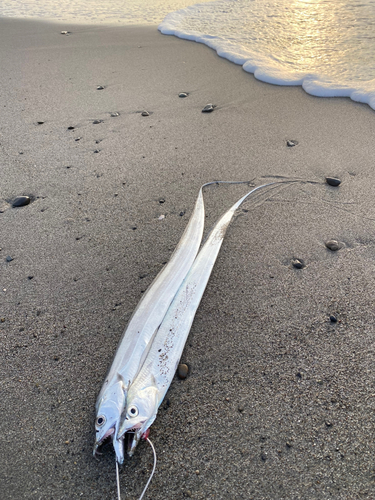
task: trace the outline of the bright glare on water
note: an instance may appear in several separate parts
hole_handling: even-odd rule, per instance
[[[367,102],[375,109],[375,0],[273,0],[272,2],[263,0],[222,0],[216,2],[199,5],[168,15],[159,28],[162,32],[196,40],[211,46],[221,55],[239,64],[243,64],[245,70],[255,73],[256,78],[272,83],[302,85],[306,91],[315,95],[350,95],[352,99]]]
[[[280,85],[302,85],[307,92],[321,96],[349,96],[354,100],[367,103],[375,110],[375,0],[220,0],[213,2],[202,0],[200,4],[189,6],[193,0],[0,0],[0,16],[37,18],[68,22],[118,24],[160,24],[159,28],[162,33],[170,34],[204,43],[213,48],[222,56],[238,64],[261,80]]]

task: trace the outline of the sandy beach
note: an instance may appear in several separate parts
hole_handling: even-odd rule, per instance
[[[0,496],[2,500],[116,499],[115,458],[109,445],[97,461],[93,457],[95,402],[122,333],[141,296],[171,255],[188,221],[200,186],[211,180],[251,181],[255,185],[285,177],[317,182],[296,184],[250,199],[230,226],[181,359],[190,367],[186,381],[175,378],[150,433],[158,455],[157,470],[145,498],[154,500],[207,499],[281,500],[286,499],[375,499],[375,380],[374,376],[375,224],[374,190],[375,111],[345,98],[315,98],[298,87],[278,87],[263,83],[203,45],[160,34],[155,27],[119,27],[64,25],[1,18],[0,23],[0,343],[1,423]],[[152,451],[144,441],[121,469],[122,499],[137,500],[152,468]],[[246,185],[214,186],[205,190],[207,228],[249,189]],[[31,204],[16,208],[11,205],[17,196],[30,196]],[[326,184],[327,175],[342,180],[337,188]],[[334,239],[340,248],[333,252],[325,244]],[[216,106],[212,113],[200,112],[209,102]],[[292,266],[298,258],[303,268]]]

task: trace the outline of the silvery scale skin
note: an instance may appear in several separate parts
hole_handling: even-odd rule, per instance
[[[143,365],[130,387],[127,396],[126,407],[120,429],[117,438],[120,442],[128,432],[128,455],[132,455],[140,439],[144,435],[156,418],[158,409],[166,394],[174,376],[196,313],[223,241],[226,231],[236,211],[249,195],[262,188],[281,182],[262,185],[252,190],[244,196],[225,213],[213,228],[171,304],[156,334]]]
[[[170,305],[172,300],[188,272],[198,252],[203,234],[205,213],[203,198],[203,187],[221,182],[214,181],[203,185],[200,189],[191,218],[181,238],[168,263],[158,275],[142,297],[129,322],[120,341],[113,361],[97,399],[95,428],[96,436],[93,453],[95,457],[98,448],[107,438],[111,438],[116,454],[117,462],[122,463],[124,458],[123,441],[116,439],[119,429],[121,415],[125,407],[128,390],[146,358],[153,339]]]

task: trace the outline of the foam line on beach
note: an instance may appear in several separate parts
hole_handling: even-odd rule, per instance
[[[302,62],[293,60],[294,53],[286,53],[281,58],[277,31],[275,35],[275,51],[260,40],[264,32],[251,31],[240,19],[240,11],[233,13],[237,5],[226,0],[194,5],[169,14],[158,27],[161,34],[170,35],[204,44],[216,51],[219,56],[243,67],[245,71],[253,74],[258,80],[275,85],[290,86],[302,86],[307,93],[321,97],[349,97],[354,101],[368,104],[371,108],[375,110],[375,81],[372,77],[371,69],[367,70],[365,60],[367,56],[363,56],[363,61],[352,60],[348,62],[343,60],[343,69],[341,70],[341,61],[333,58],[324,67],[316,66],[312,72],[303,69],[308,66]],[[244,15],[248,16],[249,24],[253,21],[252,16],[259,16],[258,11],[252,12],[247,5]],[[318,46],[311,49],[311,59],[323,57]],[[339,45],[327,48],[327,53],[345,51],[345,46]],[[285,35],[298,42],[298,34],[292,32]],[[371,45],[368,45],[369,58],[371,54]],[[305,54],[301,53],[300,60],[304,59]],[[208,31],[206,33],[199,31],[200,28]],[[267,30],[268,24],[261,28]],[[273,34],[266,35],[271,39]],[[330,28],[326,24],[325,31]],[[275,28],[270,24],[270,30]],[[344,43],[340,39],[337,43]],[[353,47],[347,49],[354,51]]]

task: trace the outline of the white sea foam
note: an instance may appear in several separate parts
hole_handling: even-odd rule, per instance
[[[169,14],[158,27],[162,33],[203,43],[214,49],[221,56],[243,66],[244,70],[254,74],[256,78],[265,82],[281,85],[302,85],[305,91],[316,96],[348,96],[353,100],[369,104],[375,110],[375,0],[275,0],[268,2],[261,0],[221,0],[214,2],[194,5]]]

